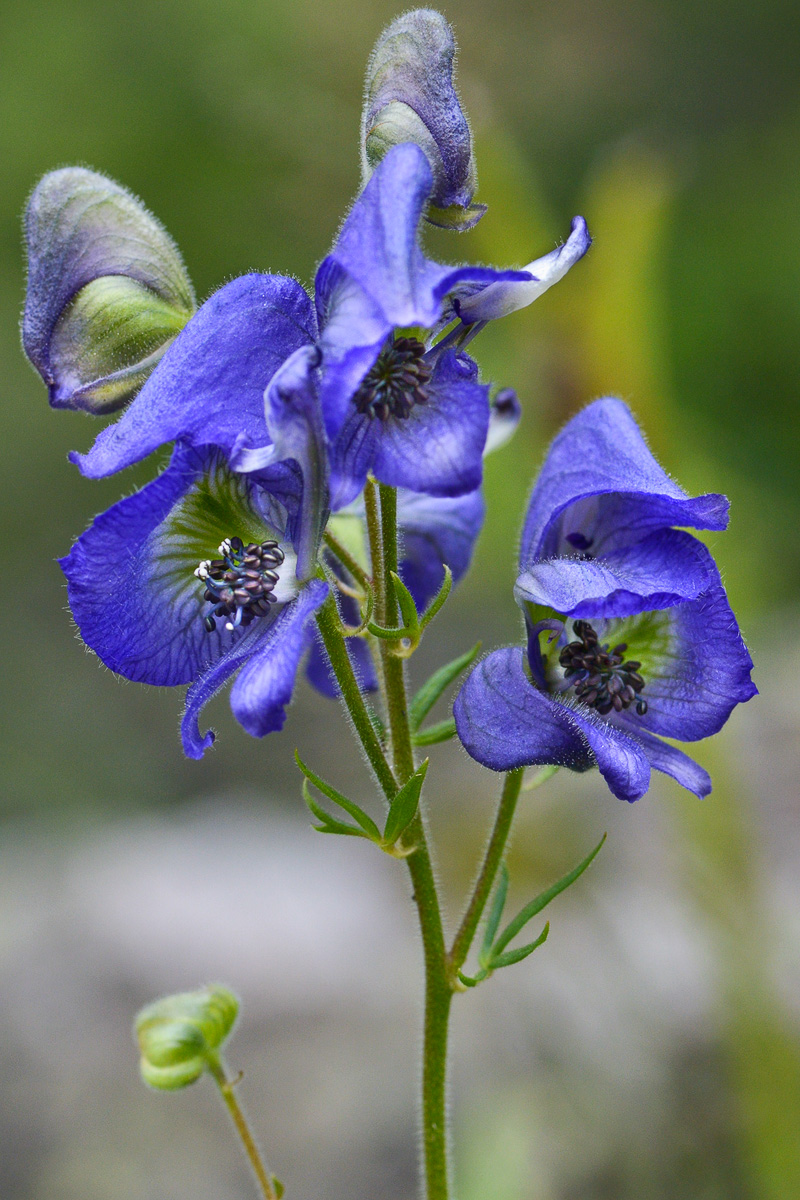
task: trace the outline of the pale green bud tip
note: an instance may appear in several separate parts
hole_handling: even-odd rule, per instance
[[[196,308],[193,291],[179,252],[164,228],[130,192],[101,174],[81,168],[66,168],[46,174],[33,192],[26,211],[25,228],[28,257],[28,285],[22,331],[24,350],[47,384],[52,405],[100,413],[114,411],[133,397]]]
[[[175,1090],[194,1082],[201,1075],[231,1032],[238,1012],[239,1002],[235,995],[223,987],[216,986],[165,997],[145,1007],[136,1017],[135,1034],[141,1052],[140,1067],[143,1080],[152,1087],[164,1090]]]
[[[453,84],[455,44],[451,28],[441,13],[428,9],[418,9],[396,18],[379,37],[368,64],[362,120],[362,168],[365,181],[392,147],[412,141],[424,151],[433,172],[434,182],[427,219],[435,224],[456,229],[471,228],[483,214],[485,206],[472,203],[477,181],[470,129]]]

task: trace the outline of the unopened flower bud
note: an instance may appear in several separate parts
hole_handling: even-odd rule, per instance
[[[453,84],[455,44],[451,28],[441,14],[429,9],[418,9],[402,15],[392,22],[378,39],[368,65],[362,123],[362,163],[364,183],[392,146],[414,141],[427,156],[435,179],[426,219],[433,224],[462,231],[474,226],[486,210],[486,206],[472,203],[477,181],[470,129]]]
[[[176,1090],[196,1081],[212,1061],[233,1027],[238,1011],[238,999],[224,987],[217,986],[165,997],[144,1008],[136,1018],[135,1031],[141,1054],[140,1067],[143,1080],[154,1089]]]
[[[54,407],[81,409],[97,414],[115,411],[133,397],[195,310],[195,298],[179,252],[164,228],[131,193],[105,176],[82,168],[65,168],[47,174],[35,188],[27,208],[25,226],[28,257],[28,285],[22,330],[23,349],[48,386],[50,402]]]

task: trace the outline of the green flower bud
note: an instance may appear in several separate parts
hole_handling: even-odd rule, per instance
[[[178,250],[162,226],[131,193],[103,175],[81,168],[67,168],[46,174],[33,192],[27,210],[28,286],[22,332],[24,349],[48,386],[51,404],[101,414],[116,410],[133,397],[195,310],[194,294]]]
[[[235,995],[223,987],[216,986],[162,998],[144,1008],[136,1017],[135,1032],[141,1053],[140,1066],[143,1079],[151,1087],[164,1090],[176,1090],[196,1081],[212,1061],[216,1060],[218,1051],[232,1030],[238,1011],[239,1002]]]
[[[475,225],[487,208],[472,202],[477,180],[470,129],[453,84],[455,44],[451,28],[441,14],[425,8],[403,14],[390,24],[378,39],[368,65],[362,121],[362,170],[364,183],[392,146],[413,141],[425,152],[435,178],[427,218],[432,224],[463,231]]]

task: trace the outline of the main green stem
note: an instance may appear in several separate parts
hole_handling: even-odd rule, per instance
[[[425,982],[425,1003],[422,1080],[422,1118],[426,1200],[449,1200],[449,1180],[447,1106],[447,1044],[450,1009],[460,967],[464,963],[501,863],[522,783],[523,770],[507,774],[495,823],[475,888],[449,955],[446,948],[439,898],[423,820],[419,812],[402,837],[405,846],[414,848],[406,859],[413,886],[413,898],[417,907],[423,947]],[[386,797],[391,800],[416,769],[410,729],[404,659],[393,652],[392,641],[380,640],[379,658],[391,743],[390,765],[354,673],[342,633],[334,598],[330,596],[317,615],[318,625],[353,726]],[[391,574],[398,571],[397,502],[395,489],[368,480],[365,490],[366,519],[371,558],[376,620],[386,629],[398,626],[398,606]]]
[[[413,898],[417,908],[423,947],[425,982],[425,1002],[422,1083],[422,1125],[427,1200],[447,1200],[449,1194],[447,1104],[447,1045],[450,1008],[453,994],[448,975],[445,940],[438,894],[423,821],[419,812],[403,837],[405,845],[416,847],[406,860],[413,885]],[[376,589],[376,601],[382,608],[377,618],[390,628],[398,622],[398,607],[390,572],[398,572],[398,555],[395,489],[369,483],[366,494],[368,528],[374,572],[379,564],[383,574],[383,581]],[[381,642],[381,657],[391,738],[394,774],[402,786],[415,769],[409,721],[404,659],[392,653],[392,643]]]
[[[448,977],[444,936],[438,895],[422,819],[418,814],[404,836],[405,843],[416,846],[416,851],[406,859],[413,884],[413,897],[417,907],[423,946],[425,978],[425,997],[422,1084],[422,1121],[427,1200],[447,1200],[449,1195],[448,1170],[449,1132],[447,1122],[447,1052],[449,1017],[453,993]]]
[[[342,635],[335,597],[331,593],[317,613],[317,624],[344,701],[359,739],[384,794],[391,802],[397,791],[397,783],[384,755],[383,749],[352,666],[345,640]]]

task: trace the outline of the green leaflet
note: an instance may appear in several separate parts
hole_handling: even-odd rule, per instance
[[[479,641],[467,652],[436,671],[417,692],[411,702],[409,709],[409,718],[412,732],[416,732],[426,715],[449,686],[457,679],[460,674],[470,666],[477,656],[482,646]]]
[[[324,781],[304,764],[296,750],[295,757],[298,765],[305,778],[303,786],[303,798],[314,815],[322,822],[323,828],[317,827],[320,832],[333,833],[344,835],[365,837],[377,843],[382,841],[380,832],[374,821],[357,805]],[[313,799],[308,788],[308,782],[312,783],[321,793],[346,812],[356,821],[358,828],[336,820],[326,813]]]
[[[384,829],[383,839],[384,845],[394,845],[414,818],[418,808],[422,786],[427,772],[429,760],[425,759],[408,781],[404,784],[391,804]]]

